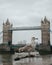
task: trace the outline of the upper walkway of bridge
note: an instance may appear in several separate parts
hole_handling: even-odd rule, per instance
[[[17,31],[28,30],[41,30],[41,26],[32,26],[28,27],[13,27],[9,29],[12,31]]]

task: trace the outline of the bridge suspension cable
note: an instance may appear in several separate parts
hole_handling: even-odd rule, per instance
[[[1,31],[0,34],[0,41],[3,37],[3,31]]]
[[[4,37],[2,36],[4,35],[0,36],[0,40]]]
[[[0,36],[3,32],[2,30],[0,33]]]

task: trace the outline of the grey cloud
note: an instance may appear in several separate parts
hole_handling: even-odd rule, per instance
[[[52,19],[52,0],[0,0],[0,25],[1,25],[0,30],[2,28],[2,24],[4,19],[4,23],[8,17],[11,23],[13,23],[14,26],[23,26],[24,25],[24,26],[35,26],[35,25],[42,25],[40,23],[41,22],[41,19],[42,17],[47,16],[47,18],[49,18]],[[30,38],[34,34],[33,32],[35,32],[34,30],[33,32],[29,32],[29,33],[27,32],[27,37],[26,37],[26,40],[28,40],[28,38]],[[15,33],[13,37],[15,37],[16,35],[17,34],[18,37],[19,38],[18,40],[20,39],[20,36],[19,36],[20,34],[18,33],[18,34],[16,33],[16,34]],[[22,32],[21,35],[23,35],[23,37],[25,36],[26,32],[24,33],[24,36]],[[37,37],[39,37],[39,33]],[[15,39],[14,41],[18,39]],[[35,35],[37,34],[37,33]],[[22,40],[22,38],[21,39]],[[52,21],[52,20],[51,20]],[[52,26],[51,26],[52,27]],[[22,36],[21,36],[22,37]],[[30,40],[30,39],[29,39]],[[40,39],[39,40],[40,40]]]

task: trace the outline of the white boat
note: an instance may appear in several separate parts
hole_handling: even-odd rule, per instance
[[[15,56],[20,58],[23,57],[31,55],[35,57],[39,57],[40,56],[39,52],[29,52],[31,53],[27,52],[23,52],[21,53],[15,53]]]

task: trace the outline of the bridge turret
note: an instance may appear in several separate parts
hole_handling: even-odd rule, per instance
[[[3,23],[3,43],[7,43],[11,44],[12,42],[12,31],[9,31],[10,28],[12,28],[12,23],[11,25],[8,18],[6,22],[7,23]]]
[[[49,45],[50,43],[50,34],[49,29],[50,31],[50,20],[49,22],[45,16],[44,20],[41,21],[41,25],[42,31],[41,29],[42,39],[41,37],[43,45]]]
[[[7,19],[6,24],[6,25],[10,25],[9,19]]]

